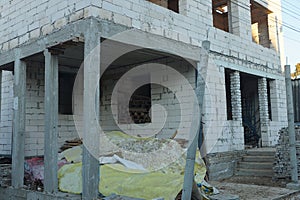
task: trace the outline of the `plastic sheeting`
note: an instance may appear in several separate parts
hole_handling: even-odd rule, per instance
[[[113,194],[115,194],[137,198],[148,199],[160,198],[169,199],[174,199],[182,189],[184,175],[185,159],[185,154],[178,152],[181,156],[174,162],[157,170],[153,170],[149,168],[145,167],[148,172],[134,168],[127,167],[119,161],[117,164],[108,164],[100,165],[100,177],[99,192],[106,196]],[[61,191],[78,194],[82,193],[82,174],[81,176],[82,162],[78,163],[65,165],[58,171],[59,181],[59,188]],[[198,151],[195,166],[195,179],[196,183],[201,183],[204,179],[206,172],[206,167]],[[132,140],[133,138],[119,134],[114,134],[114,140],[118,140],[118,135],[122,141],[127,139]],[[72,156],[72,160],[77,160],[77,157],[81,156],[69,150],[69,152]],[[130,160],[131,164],[136,161]],[[174,151],[177,151],[178,148],[176,147]],[[138,140],[138,138],[134,138],[134,140]],[[123,157],[122,161],[126,161]]]

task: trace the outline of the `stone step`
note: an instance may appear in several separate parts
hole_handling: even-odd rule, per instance
[[[247,162],[274,162],[274,157],[268,156],[249,156],[247,155],[243,157],[242,160],[242,161]]]
[[[253,169],[237,169],[237,172],[236,170],[235,175],[244,176],[248,176],[265,177],[272,177],[273,175],[273,171],[269,170]]]
[[[252,156],[270,156],[274,157],[276,152],[274,151],[247,151],[247,155]]]
[[[273,162],[239,162],[237,167],[243,169],[262,169],[271,170],[272,172],[273,168]]]

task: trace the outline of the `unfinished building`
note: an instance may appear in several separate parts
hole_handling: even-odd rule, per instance
[[[156,129],[156,122],[160,120],[150,116],[160,116],[160,109],[150,109],[155,103],[163,106],[168,113],[167,120],[156,136],[169,138],[177,131],[184,136],[186,128],[178,129],[181,118],[193,118],[193,113],[188,108],[189,102],[180,103],[176,100],[174,92],[163,86],[156,84],[146,84],[137,89],[130,100],[129,111],[132,120],[128,121],[122,115],[121,108],[114,117],[110,108],[113,86],[128,70],[142,64],[158,63],[170,66],[184,76],[196,91],[198,73],[191,65],[196,65],[201,72],[200,55],[203,41],[210,41],[208,67],[204,70],[207,74],[203,117],[202,116],[204,142],[207,154],[225,153],[232,156],[210,170],[211,178],[220,178],[232,175],[232,157],[247,147],[263,147],[274,146],[277,142],[279,129],[287,125],[285,86],[280,57],[282,44],[282,33],[280,0],[140,0],[136,1],[110,0],[29,1],[10,0],[0,2],[1,23],[0,38],[0,85],[1,93],[0,155],[13,157],[13,174],[12,186],[18,188],[23,186],[23,167],[24,157],[42,156],[47,154],[49,163],[45,162],[45,169],[51,171],[44,177],[48,180],[44,190],[49,192],[57,190],[56,169],[51,167],[52,155],[65,140],[76,138],[78,134],[73,117],[72,90],[80,66],[93,49],[100,46],[101,56],[96,62],[101,66],[106,64],[105,56],[110,55],[121,49],[127,52],[113,61],[103,73],[100,83],[100,99],[96,104],[103,129],[109,131],[120,129],[141,137],[150,127],[146,125],[152,124],[151,128]],[[83,108],[84,117],[83,126],[85,131],[93,131],[88,128],[94,120],[87,114],[95,109],[87,101],[93,104],[93,99],[84,97],[88,106]],[[84,73],[84,87],[92,86],[93,71]],[[89,188],[94,188],[88,178],[82,181]],[[113,36],[131,31],[125,38]],[[148,74],[135,79],[151,80]],[[174,88],[182,89],[182,82],[176,82]],[[111,44],[109,51],[104,47]],[[186,110],[180,113],[180,107]],[[144,125],[139,128],[135,125]],[[86,170],[87,174],[91,168]]]

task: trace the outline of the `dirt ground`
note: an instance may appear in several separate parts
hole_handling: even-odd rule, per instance
[[[287,181],[285,180],[275,181],[270,178],[254,177],[235,176],[229,179],[224,180],[220,181],[210,181],[209,183],[214,186],[219,190],[221,194],[232,194],[240,196],[240,200],[282,200],[300,200],[300,192],[295,190],[286,189],[286,185]]]

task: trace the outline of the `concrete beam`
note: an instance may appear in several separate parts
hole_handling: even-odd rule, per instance
[[[44,50],[45,62],[45,121],[44,152],[44,167],[45,165],[44,174],[44,187],[45,191],[50,193],[57,192],[58,188],[57,170],[58,150],[58,55],[53,54],[48,50]]]
[[[82,199],[87,200],[93,199],[97,199],[99,191],[99,171],[100,167],[98,159],[99,155],[99,151],[100,133],[98,129],[99,111],[99,100],[100,100],[98,83],[100,82],[100,37],[99,33],[95,27],[96,27],[95,21],[90,21],[90,26],[85,34],[84,55],[84,74],[83,83],[84,87],[83,96],[83,145],[83,159],[82,172],[83,182]]]
[[[74,39],[75,38],[81,38],[89,27],[89,23],[90,24],[92,20],[95,26],[94,28],[103,35],[103,37],[107,38],[119,33],[128,29],[127,27],[120,25],[115,24],[111,22],[104,20],[97,20],[93,18],[88,18],[86,19],[80,20],[73,23],[68,24],[63,28],[52,33],[46,36],[43,36],[29,43],[23,44],[17,47],[21,50],[20,59],[22,59],[44,51],[44,49],[50,48],[56,46],[60,44]],[[0,66],[1,66],[14,61],[14,54],[15,48],[7,51],[0,54]]]
[[[217,66],[221,66],[225,68],[231,69],[233,70],[242,72],[258,76],[263,77],[270,78],[268,79],[273,79],[284,80],[284,76],[280,74],[273,74],[269,72],[262,71],[257,69],[251,69],[251,68],[236,64],[227,61],[216,59],[215,58],[214,62]]]
[[[14,92],[13,115],[13,130],[12,161],[12,187],[18,188],[23,187],[24,169],[24,150],[25,140],[26,106],[25,100],[26,92],[26,63],[18,58],[20,56],[16,56],[17,58],[14,64]]]
[[[72,23],[68,24],[63,28],[52,33],[46,36],[41,37],[34,41],[18,46],[21,50],[20,58],[22,59],[44,51],[44,49],[56,46],[60,44],[71,40],[75,38],[81,38],[84,33],[89,29],[89,24],[92,23],[95,25],[94,29],[101,33],[101,37],[106,38],[111,38],[116,41],[122,42],[122,43],[135,45],[144,48],[149,48],[179,55],[187,59],[195,60],[199,60],[200,51],[199,47],[188,44],[170,39],[164,37],[134,29],[130,29],[125,26],[112,23],[112,22],[95,18],[91,18],[85,19]],[[0,54],[0,66],[7,64],[14,61],[14,49],[12,49],[7,51]],[[119,34],[124,32],[129,31],[125,34]]]

